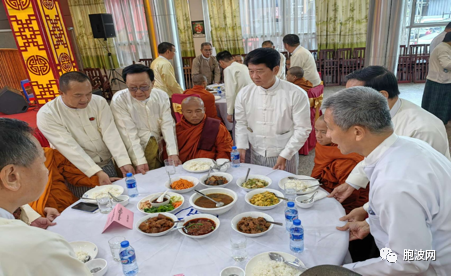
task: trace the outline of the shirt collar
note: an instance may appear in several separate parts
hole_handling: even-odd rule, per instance
[[[201,57],[206,60],[209,61],[211,57],[207,58],[202,55],[204,54],[201,54]]]
[[[0,207],[0,217],[7,219],[15,219],[13,215],[11,213]]]
[[[365,159],[365,165],[367,166],[375,164],[390,147],[397,141],[398,137],[395,133],[393,133],[374,149]]]
[[[392,108],[391,107],[390,112],[391,118],[392,118],[396,115],[400,108],[402,103],[402,101],[399,97],[396,102]]]
[[[161,55],[159,57],[163,58],[169,61],[168,59]]]
[[[299,49],[303,46],[299,45],[291,54],[292,55]]]
[[[266,89],[260,86],[259,85],[260,93],[263,94],[273,95],[275,94],[278,87],[280,83],[280,79],[276,77],[276,81],[275,82],[270,88]]]
[[[66,105],[63,100],[61,96],[59,96],[59,99],[62,104],[68,108],[72,110],[78,110],[78,108],[73,108]]]

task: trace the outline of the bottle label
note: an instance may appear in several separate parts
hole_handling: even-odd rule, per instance
[[[128,264],[133,264],[131,263],[135,262],[136,256],[134,250],[128,250],[127,255],[128,256],[123,257],[123,254],[126,252],[121,252],[121,263],[125,265]]]
[[[232,154],[231,157],[232,160],[239,160],[240,158],[239,154]]]
[[[304,234],[290,234],[290,239],[293,240],[303,240],[303,238]]]
[[[136,182],[129,182],[131,183],[126,183],[128,189],[135,188],[136,186]]]

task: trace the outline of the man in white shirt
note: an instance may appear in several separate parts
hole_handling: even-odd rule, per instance
[[[444,31],[439,34],[431,41],[429,49],[429,53],[432,54],[433,50],[442,42],[444,38],[447,33],[451,32],[451,22],[447,24]]]
[[[170,61],[174,58],[176,50],[174,45],[168,42],[163,42],[158,45],[158,52],[159,56],[152,62],[150,68],[154,71],[155,79],[155,87],[166,92],[170,98],[173,94],[182,94],[183,90],[176,80],[174,69]]]
[[[286,60],[285,56],[281,53],[279,53],[280,55],[280,59],[279,72],[277,73],[277,77],[280,79],[285,79]],[[267,40],[262,43],[262,48],[270,48],[275,49],[275,47],[272,41],[271,40]]]
[[[238,93],[241,89],[247,85],[252,83],[249,73],[248,68],[244,65],[234,61],[234,59],[230,52],[226,51],[221,51],[223,52],[218,53],[216,57],[220,66],[225,70],[223,71],[224,77],[225,89],[227,108],[227,120],[233,124],[233,117],[235,104],[235,100]]]
[[[280,55],[276,50],[269,48],[259,48],[251,52],[246,56],[245,63],[248,67],[253,84],[247,86],[240,91],[235,102],[236,134],[236,145],[240,153],[241,162],[245,161],[246,151],[251,144],[251,163],[287,171],[296,174],[299,162],[298,150],[303,146],[311,131],[310,112],[310,104],[306,92],[297,86],[284,80],[280,80],[276,76],[279,69]]]
[[[379,249],[386,249],[381,251],[390,254],[343,266],[363,275],[448,275],[451,270],[451,233],[450,229],[451,213],[451,185],[448,185],[451,178],[451,162],[443,155],[421,140],[408,137],[397,136],[394,132],[391,117],[386,98],[374,89],[366,87],[352,87],[340,91],[324,100],[325,118],[328,129],[327,134],[338,146],[342,154],[357,153],[365,157],[364,171],[371,183],[367,221],[349,222],[338,230],[350,230],[350,240],[361,239],[372,233]],[[433,252],[433,259],[428,255]],[[405,253],[411,251],[413,256]]]
[[[205,42],[201,44],[201,55],[200,55],[193,59],[192,66],[192,76],[199,75],[199,74],[204,75],[207,79],[207,84],[211,84],[214,83],[219,84],[221,77],[220,69],[216,58],[212,57],[212,46],[210,42]]]
[[[289,34],[284,36],[283,41],[285,49],[291,54],[290,61],[290,66],[293,67],[297,66],[303,68],[305,73],[304,77],[313,84],[313,87],[317,86],[321,84],[321,80],[319,76],[314,58],[312,54],[309,50],[305,48],[300,45],[300,41],[298,36],[294,34]]]
[[[75,254],[70,244],[59,235],[36,227],[31,227],[22,221],[14,218],[13,212],[21,206],[38,199],[47,184],[48,171],[44,163],[46,159],[43,150],[36,138],[32,136],[32,129],[24,122],[12,119],[0,118],[0,246],[0,275],[18,275],[22,276],[35,275],[57,276],[62,275],[91,275],[86,266],[76,258]]]
[[[175,124],[171,114],[170,104],[168,95],[163,91],[153,87],[154,83],[154,73],[149,67],[139,64],[134,64],[124,68],[122,75],[128,88],[115,93],[111,102],[111,109],[119,132],[126,147],[131,160],[136,167],[139,174],[162,166],[163,144],[164,139],[169,160],[173,160],[178,166],[179,162],[175,131]]]
[[[99,185],[111,184],[110,177],[117,176],[112,157],[124,175],[128,172],[134,173],[133,167],[115,124],[109,105],[103,97],[92,95],[92,87],[88,77],[83,73],[75,71],[61,75],[59,83],[61,95],[44,105],[37,114],[37,126],[50,143],[74,165],[88,177],[96,174],[99,178]]]

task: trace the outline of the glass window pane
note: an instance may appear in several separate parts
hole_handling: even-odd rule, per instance
[[[410,38],[410,45],[419,44],[430,44],[433,39],[444,30],[445,26],[440,26],[438,27],[417,28],[412,28],[412,30]]]
[[[417,0],[416,4],[415,17],[415,23],[438,23],[449,22],[451,19],[451,0]]]

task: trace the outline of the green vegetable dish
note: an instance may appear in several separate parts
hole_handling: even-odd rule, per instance
[[[250,189],[264,188],[268,186],[269,183],[266,181],[260,179],[252,178],[253,179],[249,179],[244,183],[242,185],[243,188]]]
[[[164,205],[157,207],[146,208],[145,207],[144,212],[149,213],[153,213],[168,212],[174,210],[174,208],[172,204],[166,204],[168,205]]]

